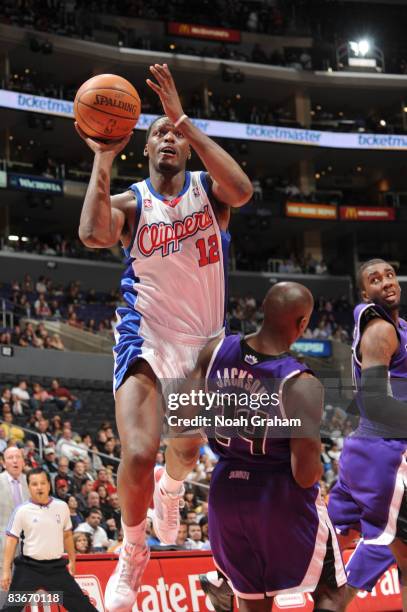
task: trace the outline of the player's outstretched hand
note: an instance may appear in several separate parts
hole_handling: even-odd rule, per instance
[[[114,157],[125,148],[129,141],[133,133],[132,132],[127,136],[122,139],[118,140],[113,140],[105,142],[100,141],[87,136],[79,126],[77,122],[75,122],[75,128],[80,137],[84,140],[87,145],[95,154],[98,153],[111,152],[113,157]]]
[[[160,98],[166,116],[174,123],[184,114],[178,92],[173,78],[167,64],[155,64],[150,67],[150,71],[158,82],[158,84],[147,78],[146,82],[152,90],[156,92]]]

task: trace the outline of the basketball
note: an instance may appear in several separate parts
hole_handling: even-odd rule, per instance
[[[103,74],[92,77],[83,84],[76,93],[74,104],[74,114],[79,127],[90,137],[110,140],[123,138],[129,134],[135,126],[139,117],[141,108],[140,98],[136,90],[130,82],[120,76],[112,74]]]

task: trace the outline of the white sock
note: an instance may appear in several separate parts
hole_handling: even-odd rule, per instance
[[[167,493],[172,494],[180,494],[183,487],[183,481],[176,480],[169,476],[165,467],[164,471],[161,477],[160,482],[162,487]]]
[[[223,578],[219,578],[218,572],[215,570],[214,571],[210,571],[205,574],[207,578],[210,583],[217,587],[220,587],[223,582]]]
[[[127,526],[122,519],[121,523],[122,525],[125,540],[132,544],[137,544],[142,545],[145,543],[146,535],[146,519],[137,525],[133,526]]]

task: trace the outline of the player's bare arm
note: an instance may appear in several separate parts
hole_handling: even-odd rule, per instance
[[[398,340],[396,331],[394,325],[382,319],[374,319],[368,323],[363,333],[360,346],[360,351],[362,358],[362,370],[376,366],[389,366],[391,358],[398,348]]]
[[[232,157],[210,138],[198,129],[187,117],[179,124],[178,128],[194,149],[202,161],[212,180],[212,191],[215,198],[225,205],[232,207],[239,207],[245,204],[252,196],[253,190],[251,181]],[[157,93],[160,98],[165,113],[174,124],[184,115],[181,103],[174,81],[167,64],[156,64],[149,69],[159,84],[150,79],[146,81],[150,88]]]
[[[361,386],[364,408],[367,416],[371,421],[391,428],[401,437],[407,436],[407,406],[405,402],[395,399],[388,394],[388,381],[389,365],[392,357],[398,348],[398,339],[396,331],[392,324],[381,319],[375,319],[368,324],[362,336],[360,352],[362,357],[362,375]]]
[[[121,239],[125,247],[130,241],[130,215],[134,213],[134,196],[130,191],[114,196],[110,196],[110,175],[113,162],[117,154],[124,149],[131,137],[131,133],[122,140],[106,143],[100,142],[89,137],[75,124],[77,132],[87,145],[95,153],[92,171],[81,214],[79,230],[79,237],[86,246],[93,248],[108,248],[114,246]]]
[[[283,395],[283,402],[288,418],[297,418],[301,420],[301,426],[300,431],[296,430],[292,432],[293,436],[290,441],[291,457],[291,467],[294,478],[301,487],[306,488],[311,486],[320,480],[323,472],[320,457],[321,452],[320,425],[322,416],[324,396],[323,387],[319,380],[306,371],[288,382]]]

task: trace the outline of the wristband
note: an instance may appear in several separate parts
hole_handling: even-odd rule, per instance
[[[188,118],[189,117],[185,114],[182,114],[179,118],[174,124],[175,127],[177,128],[184,120]]]

